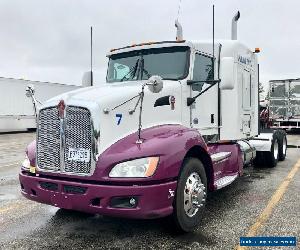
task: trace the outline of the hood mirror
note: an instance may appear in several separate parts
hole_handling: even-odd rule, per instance
[[[37,121],[37,108],[38,104],[43,104],[40,101],[35,98],[35,90],[33,85],[31,84],[29,85],[27,85],[26,89],[26,93],[25,93],[28,98],[31,98],[34,109],[35,116],[36,118],[36,123]]]
[[[149,78],[149,80],[146,85],[148,86],[149,91],[153,93],[157,93],[161,92],[161,91],[163,88],[163,79],[159,76],[154,75]]]
[[[28,85],[26,88],[26,96],[29,98],[33,96],[34,96],[35,92],[34,86],[32,85]]]

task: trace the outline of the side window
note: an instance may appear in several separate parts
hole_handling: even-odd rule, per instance
[[[201,81],[212,80],[213,74],[212,68],[213,63],[213,59],[204,55],[196,54],[195,57],[194,67],[193,76],[193,80]]]
[[[200,91],[201,91],[202,87],[204,83],[203,81],[212,80],[213,80],[213,58],[199,54],[195,54],[194,66],[193,73],[193,80],[198,81],[202,81],[196,84],[193,85],[193,90]]]

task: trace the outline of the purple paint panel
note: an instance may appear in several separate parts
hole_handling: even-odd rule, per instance
[[[19,176],[19,179],[22,186],[22,194],[27,198],[31,200],[61,208],[76,210],[94,214],[98,214],[121,217],[150,219],[153,218],[163,217],[169,215],[173,212],[173,196],[171,195],[169,190],[175,190],[177,185],[177,181],[168,182],[161,184],[141,186],[119,186],[109,185],[85,184],[76,182],[56,180],[51,180],[44,178],[35,176],[31,176],[27,173],[22,172]],[[127,198],[136,197],[137,201],[137,205],[132,208],[122,208],[114,207],[111,202],[114,197],[125,197]],[[70,192],[70,190],[77,190],[78,193]],[[83,190],[80,194],[79,190]]]

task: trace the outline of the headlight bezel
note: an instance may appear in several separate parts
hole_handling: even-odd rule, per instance
[[[25,158],[22,163],[22,169],[28,170],[29,171],[31,166],[30,161],[27,155],[26,154]]]
[[[137,158],[120,162],[114,165],[110,170],[109,175],[108,173],[109,178],[136,178],[143,179],[152,177],[155,173],[160,162],[160,157],[156,156],[148,156],[150,157],[145,157]],[[144,163],[143,167],[142,163],[146,161],[149,163]]]

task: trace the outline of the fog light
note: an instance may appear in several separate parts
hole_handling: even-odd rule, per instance
[[[129,202],[132,206],[135,206],[136,202],[135,198],[131,198]]]
[[[136,208],[138,204],[138,198],[136,197],[113,197],[110,202],[110,206],[114,208]]]

